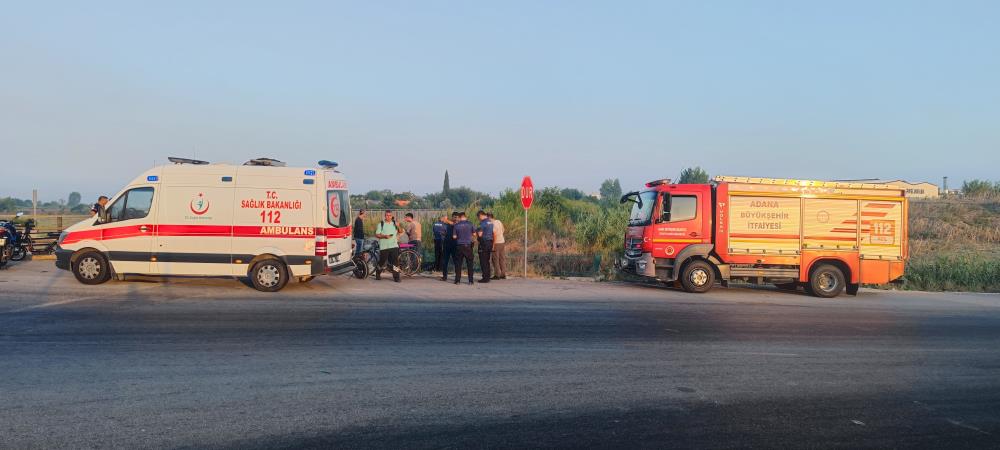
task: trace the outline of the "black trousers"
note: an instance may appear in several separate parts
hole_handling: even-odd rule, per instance
[[[442,241],[435,239],[434,242],[434,270],[439,271],[443,269],[445,262],[441,260],[444,253],[444,246]]]
[[[471,245],[458,245],[456,249],[456,256],[455,260],[456,268],[456,281],[460,281],[462,276],[462,269],[463,261],[467,265],[468,273],[468,280],[473,282],[474,272],[474,257]]]
[[[380,250],[379,255],[379,260],[376,266],[376,276],[380,276],[381,272],[385,270],[388,270],[393,273],[394,277],[398,276],[399,271],[398,268],[398,260],[400,251],[398,247],[394,248]]]
[[[479,255],[480,267],[482,274],[482,280],[489,280],[491,277],[491,257],[493,242],[492,240],[479,240]]]
[[[441,264],[442,277],[446,279],[448,276],[449,268],[449,264],[457,265],[457,250],[455,246],[446,244],[442,246],[443,255],[440,262]]]

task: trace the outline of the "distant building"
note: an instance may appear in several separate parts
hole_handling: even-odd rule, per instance
[[[939,186],[928,182],[910,182],[903,180],[864,179],[851,179],[849,180],[834,180],[832,181],[878,184],[888,185],[898,187],[906,190],[906,196],[910,198],[922,198],[935,199],[940,197]]]

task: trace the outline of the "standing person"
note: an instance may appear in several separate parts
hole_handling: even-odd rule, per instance
[[[505,231],[504,224],[499,220],[495,218],[492,212],[487,214],[493,225],[493,231],[494,239],[491,266],[494,272],[492,278],[493,280],[506,279],[506,270]]]
[[[457,241],[454,236],[454,225],[458,222],[459,212],[453,212],[450,221],[446,216],[441,218],[445,221],[446,228],[442,241],[443,252],[442,263],[442,281],[448,281],[449,264],[457,266]]]
[[[104,212],[109,199],[107,196],[101,195],[98,200],[92,207],[90,211],[92,217],[96,215],[98,220],[104,220],[105,216]]]
[[[473,280],[474,274],[474,259],[472,247],[475,230],[473,224],[467,220],[467,215],[463,212],[459,214],[459,221],[454,226],[453,236],[456,241],[456,275],[455,284],[459,284],[461,280],[463,260],[465,261],[468,271],[468,282],[471,286],[474,282]]]
[[[432,230],[434,245],[434,270],[439,271],[443,269],[443,264],[442,257],[444,252],[445,236],[447,232],[447,221],[448,219],[446,215],[442,215],[433,223]]]
[[[419,253],[421,249],[422,231],[422,224],[414,219],[414,215],[411,213],[406,213],[403,226],[408,237],[408,243],[414,246],[413,250]]]
[[[364,244],[365,237],[363,220],[366,214],[366,209],[360,209],[353,225],[352,234],[355,243],[354,256],[356,256],[362,252]]]
[[[398,243],[399,228],[391,210],[386,210],[384,214],[384,218],[376,228],[375,237],[379,239],[379,261],[376,267],[376,280],[380,280],[381,272],[386,268],[392,272],[394,282],[400,282],[400,271],[398,267],[399,248]]]
[[[479,226],[476,233],[478,238],[480,267],[482,275],[480,282],[485,283],[490,282],[491,272],[491,255],[493,251],[494,241],[494,231],[492,222],[485,211],[481,210],[476,213],[479,220]]]

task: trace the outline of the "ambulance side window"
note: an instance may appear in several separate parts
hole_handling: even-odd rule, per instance
[[[154,190],[152,187],[142,187],[129,190],[123,195],[118,198],[108,209],[108,222],[112,222],[143,218],[147,216],[151,208]]]

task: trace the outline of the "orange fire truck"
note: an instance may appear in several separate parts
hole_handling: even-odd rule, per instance
[[[844,292],[855,295],[861,283],[880,284],[901,280],[908,255],[907,240],[908,205],[904,189],[876,184],[719,176],[711,184],[672,184],[669,179],[648,182],[643,190],[625,194],[620,201],[633,203],[625,236],[625,255],[618,264],[625,272],[679,285],[688,292],[705,293],[719,280],[725,286],[731,280],[770,283],[786,288],[802,286],[814,296],[834,297]]]

